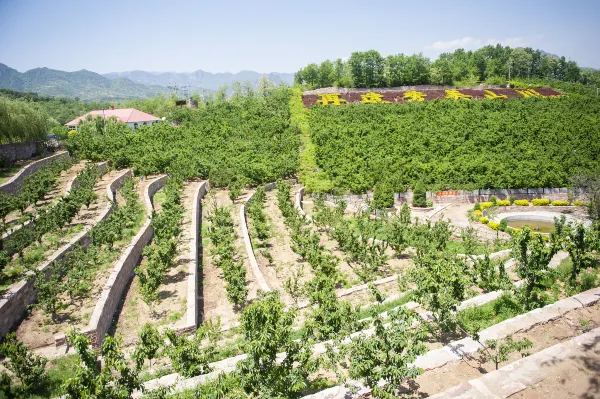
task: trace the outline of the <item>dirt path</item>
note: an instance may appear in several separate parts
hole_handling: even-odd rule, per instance
[[[570,311],[560,319],[539,325],[526,332],[514,334],[513,339],[529,338],[534,346],[526,352],[532,354],[581,334],[600,325],[600,310],[598,304],[590,307]],[[482,375],[495,370],[495,363],[488,361],[482,361],[477,354],[471,358],[466,358],[459,362],[450,363],[438,369],[427,371],[415,380],[419,385],[419,393],[429,396],[446,390],[469,380],[481,377]],[[500,368],[521,358],[520,353],[512,353],[507,361],[500,363]],[[521,394],[528,394],[524,396],[514,396],[522,398],[547,397],[549,396],[527,396],[533,392],[531,388]],[[564,391],[558,391],[564,395],[550,397],[562,398],[571,397],[566,395]],[[566,372],[563,376],[567,376],[570,372]]]
[[[28,347],[33,348],[54,344],[54,335],[65,332],[70,328],[82,328],[87,325],[96,303],[113,268],[113,264],[119,257],[123,249],[127,247],[132,237],[115,242],[112,250],[104,252],[95,265],[96,273],[90,295],[70,302],[66,295],[62,298],[65,308],[58,312],[57,319],[53,320],[40,309],[34,308],[20,324],[16,331],[18,338],[24,342]],[[107,206],[106,186],[123,171],[113,171],[102,178],[96,185],[95,191],[100,195],[89,208],[79,214],[71,224],[73,226],[81,224],[87,227],[92,225]],[[50,250],[44,254],[44,258],[50,255],[54,250]],[[64,243],[68,242],[73,237],[64,237]]]
[[[258,250],[254,250],[256,258],[268,284],[274,290],[279,290],[283,301],[289,306],[293,301],[289,294],[284,291],[284,283],[296,273],[300,272],[304,275],[300,280],[303,284],[315,277],[309,264],[301,259],[291,248],[291,240],[290,233],[285,225],[283,216],[279,208],[277,198],[277,190],[273,190],[266,193],[264,212],[270,218],[271,236],[267,241],[268,251],[273,259],[272,265]]]
[[[203,305],[203,320],[221,318],[221,324],[225,327],[237,321],[240,310],[234,308],[227,298],[223,273],[212,261],[211,251],[214,247],[208,239],[203,239],[203,265],[202,269],[203,277],[202,289]],[[236,237],[234,244],[237,257],[242,260],[245,267],[249,301],[257,297],[258,286],[248,261],[241,234],[239,215],[242,199],[247,196],[249,192],[245,192],[236,201],[233,207],[227,190],[216,190],[209,193],[203,202],[203,224],[208,224],[208,215],[214,210],[214,205],[231,207]]]
[[[199,182],[189,182],[183,185],[182,196],[182,203],[185,208],[181,224],[182,232],[179,239],[176,260],[176,265],[168,270],[164,280],[159,288],[158,296],[159,300],[151,307],[144,302],[139,290],[139,278],[134,275],[126,294],[121,303],[116,315],[112,329],[113,335],[119,335],[123,338],[125,346],[134,344],[137,340],[137,336],[143,325],[149,322],[158,326],[172,325],[177,326],[186,323],[185,315],[187,304],[187,284],[190,242],[192,238],[191,232],[193,197]],[[139,267],[144,267],[147,260],[144,256]],[[148,178],[149,182],[153,178]]]
[[[71,182],[77,175],[77,173],[84,169],[87,163],[86,161],[82,161],[75,164],[68,169],[61,172],[61,173],[53,187],[46,194],[44,198],[35,204],[31,205],[25,209],[24,213],[32,215],[37,215],[39,211],[52,204],[56,203],[61,198],[66,195],[66,188],[69,182]],[[18,211],[12,211],[6,218],[6,223],[10,225],[16,225],[21,217],[21,213]]]

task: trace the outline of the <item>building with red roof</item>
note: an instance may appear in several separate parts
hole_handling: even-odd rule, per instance
[[[89,120],[93,120],[99,117],[103,119],[109,119],[114,118],[118,122],[125,123],[133,130],[140,126],[146,125],[151,126],[153,123],[161,121],[161,119],[152,115],[133,108],[114,109],[112,106],[111,109],[105,110],[95,110],[87,113],[65,124],[70,129],[76,130],[80,122]]]

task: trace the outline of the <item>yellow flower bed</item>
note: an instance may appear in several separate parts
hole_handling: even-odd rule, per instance
[[[487,208],[489,208],[493,206],[493,203],[491,202],[481,202],[480,205],[481,210],[483,210]]]
[[[475,216],[480,217],[482,216],[482,211],[480,210],[475,210],[474,213]]]
[[[577,206],[581,206],[585,205],[584,201],[580,200],[577,200],[573,202],[573,205]]]
[[[568,206],[569,204],[570,203],[566,200],[555,200],[553,201],[552,202],[552,206]]]
[[[550,204],[550,200],[548,199],[534,199],[532,200],[533,206],[549,206]]]
[[[510,201],[508,200],[497,200],[496,203],[497,206],[508,206],[510,205]]]
[[[528,200],[515,200],[514,203],[514,205],[519,206],[529,206],[530,204]]]
[[[484,224],[488,224],[489,220],[487,217],[481,217],[479,220],[480,222]]]
[[[490,221],[489,223],[488,221],[488,226],[494,230],[498,230],[500,226],[500,223],[492,221]]]

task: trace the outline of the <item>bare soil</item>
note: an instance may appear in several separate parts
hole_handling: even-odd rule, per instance
[[[586,308],[573,310],[567,313],[560,319],[536,326],[528,331],[514,334],[513,339],[518,340],[526,337],[533,343],[533,347],[526,352],[532,354],[569,339],[586,331],[600,326],[600,306],[596,305]],[[490,361],[486,361],[479,354],[469,358],[465,358],[461,361],[450,363],[440,368],[424,372],[421,376],[417,377],[416,381],[419,386],[419,394],[423,396],[433,395],[472,379],[481,377],[482,375],[495,370],[495,364]],[[511,363],[521,358],[521,354],[514,353],[509,355],[509,360],[499,363],[499,368]],[[557,374],[565,377],[571,374],[564,369]],[[514,397],[532,398],[549,396],[518,396]],[[551,396],[557,398],[570,397],[566,395],[562,396]],[[595,369],[597,374],[599,369]]]
[[[222,271],[212,262],[211,250],[213,246],[209,239],[203,239],[202,274],[203,320],[221,318],[221,324],[225,328],[237,322],[241,309],[236,309],[228,300]],[[235,246],[236,256],[243,261],[245,267],[249,302],[257,297],[258,285],[249,264],[241,235],[240,221],[239,217],[240,207],[244,198],[249,194],[245,191],[233,204],[229,198],[229,191],[219,189],[209,193],[203,201],[202,213],[203,223],[208,225],[208,216],[213,210],[215,206],[230,206],[234,223],[234,231],[236,235]]]
[[[187,285],[189,257],[189,251],[192,234],[191,230],[192,218],[193,198],[198,182],[189,182],[184,185],[182,192],[182,204],[185,208],[181,224],[182,232],[179,239],[175,266],[168,271],[158,293],[159,300],[151,307],[144,302],[139,291],[139,280],[137,276],[133,277],[126,295],[117,312],[113,326],[114,335],[119,335],[123,338],[125,346],[135,344],[140,329],[148,322],[160,326],[169,325],[175,327],[184,323],[187,304]],[[140,266],[144,266],[147,259],[143,257]],[[153,179],[148,177],[148,181]]]

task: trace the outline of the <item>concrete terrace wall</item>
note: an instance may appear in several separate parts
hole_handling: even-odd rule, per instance
[[[22,169],[5,183],[0,185],[0,192],[7,194],[17,194],[26,177],[34,173],[51,162],[57,160],[70,157],[69,153],[67,151],[63,151],[50,156],[31,163],[22,168]]]
[[[43,143],[32,142],[28,143],[13,143],[0,145],[0,158],[5,158],[12,162],[25,159],[28,159],[38,152],[39,147],[43,146]]]
[[[34,286],[34,280],[30,274],[20,281],[14,284],[4,293],[0,299],[0,338],[3,338],[20,320],[26,316],[28,306],[36,301],[37,297],[37,291]],[[124,179],[132,174],[132,170],[126,170],[111,182],[107,187],[107,194],[110,200],[105,209],[90,228],[83,231],[49,257],[37,270],[45,270],[47,275],[50,271],[49,266],[55,261],[60,260],[77,245],[87,247],[90,242],[89,233],[91,228],[97,224],[103,221],[112,213],[114,204],[114,194],[121,186]]]
[[[112,324],[112,319],[133,272],[134,267],[138,264],[144,248],[151,240],[153,235],[153,231],[150,225],[151,221],[150,217],[152,213],[152,198],[156,192],[165,185],[167,178],[166,174],[157,178],[147,185],[144,199],[147,216],[146,220],[144,224],[117,261],[110,276],[109,277],[91,316],[90,322],[84,331],[90,338],[94,347],[100,347],[103,338]],[[65,340],[64,333],[56,336],[55,341],[57,345],[63,344]]]
[[[209,188],[207,181],[200,181],[195,190],[192,212],[191,237],[189,249],[189,257],[192,261],[188,265],[187,297],[186,316],[186,325],[173,328],[180,334],[194,331],[197,327],[203,318],[199,304],[199,291],[200,277],[199,266],[201,262],[200,256],[202,256],[202,238],[201,234],[202,228],[202,200],[207,193]]]

